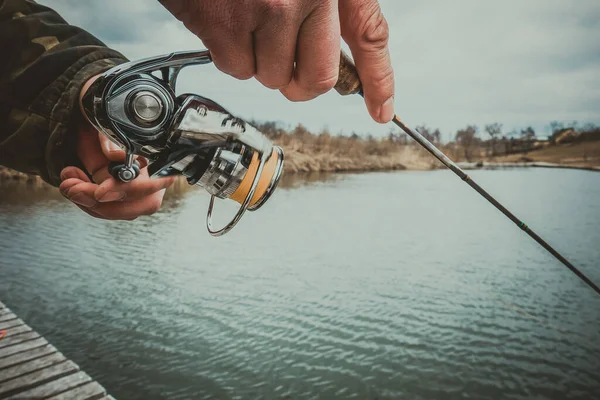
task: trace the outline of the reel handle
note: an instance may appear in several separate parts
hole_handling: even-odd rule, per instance
[[[125,164],[127,163],[117,162],[110,162],[108,168],[109,173],[115,180],[126,183],[130,182],[134,180],[140,175],[141,167],[138,161],[134,160],[130,167]]]
[[[110,163],[108,167],[110,175],[120,182],[129,183],[139,177],[142,165],[148,165],[149,177],[181,175],[187,179],[189,184],[203,187],[211,196],[207,219],[207,229],[212,236],[221,236],[233,229],[247,211],[256,211],[271,197],[282,175],[284,158],[283,151],[252,125],[234,116],[214,101],[195,94],[176,94],[177,78],[183,67],[212,63],[209,50],[170,53],[166,55],[125,63],[112,68],[101,75],[81,95],[81,107],[84,115],[91,124],[126,152],[125,159]],[[233,200],[241,205],[235,217],[223,229],[212,229],[212,213],[216,198]],[[136,162],[135,156],[143,157]]]

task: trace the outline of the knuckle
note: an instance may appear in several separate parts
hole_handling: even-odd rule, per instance
[[[319,77],[315,80],[309,83],[304,87],[308,90],[313,94],[320,95],[326,93],[332,89],[337,84],[339,72],[335,71],[337,72],[325,75],[325,77]]]
[[[193,31],[197,27],[203,25],[196,22],[197,17],[203,15],[200,9],[202,3],[194,0],[184,0],[180,1],[170,0],[166,2],[166,8],[180,21],[189,29]]]
[[[291,102],[300,102],[304,100],[306,99],[300,97],[296,92],[292,92],[285,90],[280,90],[280,91],[284,96],[285,98]]]
[[[235,78],[239,80],[244,80],[242,81],[248,80],[254,77],[254,72],[251,70],[242,70],[238,71],[233,71],[229,74],[231,75]]]
[[[290,15],[293,8],[294,4],[291,0],[262,0],[262,11],[270,16],[270,17],[275,16],[279,17],[284,16]]]
[[[337,84],[339,73],[337,70],[336,72],[324,75],[324,78],[317,76],[313,79],[301,81],[296,81],[281,90],[282,94],[290,101],[295,102],[301,102],[313,100],[319,96],[328,92]]]
[[[389,39],[389,25],[382,12],[377,2],[363,2],[359,5],[358,18],[355,19],[356,27],[354,31],[354,39],[358,41],[358,43],[370,49],[382,49],[387,46]]]
[[[222,72],[231,76],[239,80],[247,80],[252,78],[256,74],[253,68],[245,66],[237,60],[232,57],[228,57],[222,60],[220,58],[214,57],[214,63],[217,68]]]
[[[289,85],[290,81],[291,81],[291,77],[287,79],[283,77],[265,76],[257,75],[257,79],[261,84],[270,89],[275,90],[279,90],[284,88]]]
[[[373,87],[380,88],[384,91],[391,90],[393,91],[393,84],[389,83],[394,81],[394,70],[390,67],[380,74],[375,74],[371,80],[371,84]],[[392,94],[385,94],[389,96],[384,99],[385,100]]]

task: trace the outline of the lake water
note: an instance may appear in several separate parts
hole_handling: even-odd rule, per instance
[[[600,298],[500,213],[448,171],[379,173],[329,176],[287,182],[259,212],[247,214],[233,232],[221,238],[209,237],[204,222],[209,198],[201,189],[168,196],[160,213],[131,223],[93,220],[57,195],[22,186],[0,188],[0,299],[120,399],[600,399]],[[594,280],[600,282],[600,173],[580,171],[532,169],[472,171],[475,179]],[[234,204],[219,202],[215,211],[221,224],[235,212]]]

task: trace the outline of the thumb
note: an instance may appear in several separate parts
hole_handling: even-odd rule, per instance
[[[98,131],[100,146],[102,151],[104,155],[108,160],[113,161],[124,161],[126,154],[124,150],[111,140],[105,135]]]
[[[339,8],[342,36],[350,48],[363,86],[364,95],[368,110],[372,118],[379,123],[386,123],[391,121],[394,115],[394,98],[395,90],[394,73],[388,48],[389,34],[389,27],[377,0],[345,0],[340,2]]]

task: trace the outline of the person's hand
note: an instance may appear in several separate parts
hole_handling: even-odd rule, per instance
[[[217,1],[201,0],[161,0],[162,4],[192,32],[199,37],[210,51],[215,64],[221,71],[243,80],[254,77],[265,86],[280,90],[291,101],[307,101],[327,92],[334,87],[338,79],[341,44],[340,34],[349,46],[362,81],[366,103],[370,114],[375,121],[385,123],[393,119],[394,74],[387,45],[389,37],[388,25],[376,0],[221,0]]]
[[[80,131],[78,141],[78,157],[94,180],[90,180],[83,170],[76,167],[67,167],[61,173],[62,182],[59,187],[61,193],[85,212],[94,217],[110,220],[134,220],[141,216],[154,214],[160,209],[166,189],[174,183],[174,177],[151,179],[148,174],[147,161],[143,158],[136,158],[142,168],[139,175],[133,182],[123,183],[111,176],[107,167],[112,160],[122,162],[125,158],[125,152],[112,143],[108,138],[88,125]]]
[[[141,169],[139,176],[131,182],[125,183],[118,181],[109,174],[108,167],[111,161],[124,162],[126,153],[104,135],[93,128],[91,124],[85,123],[81,128],[78,134],[77,147],[77,155],[87,172],[93,177],[91,181],[85,172],[76,167],[67,167],[61,171],[61,183],[59,187],[61,194],[75,204],[85,212],[94,217],[109,220],[134,220],[141,216],[154,214],[161,208],[165,190],[174,183],[176,177],[158,178],[150,178],[147,168],[147,161],[142,157],[136,157]],[[88,79],[81,90],[80,103],[81,108],[81,98],[98,76]]]

